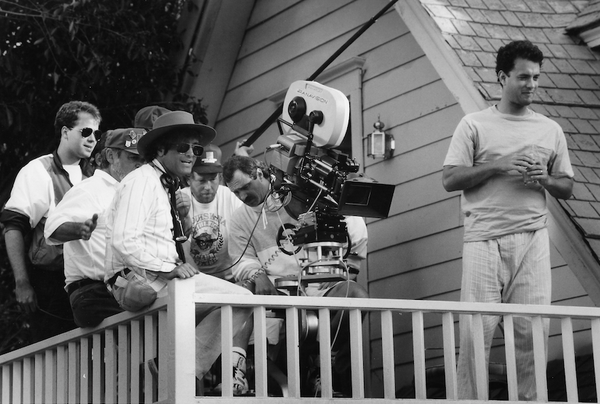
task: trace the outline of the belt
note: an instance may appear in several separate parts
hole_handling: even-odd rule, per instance
[[[102,281],[90,279],[89,278],[85,278],[71,283],[66,286],[66,290],[69,296],[75,291],[80,288],[94,283],[99,283],[97,282],[103,283]]]
[[[116,281],[119,276],[125,278],[131,270],[128,268],[126,268],[122,270],[113,275],[111,278],[106,281],[107,284],[112,287]]]

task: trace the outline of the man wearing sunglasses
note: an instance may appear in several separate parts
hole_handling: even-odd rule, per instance
[[[96,137],[101,120],[99,109],[90,103],[79,101],[71,101],[61,106],[55,118],[55,131],[60,140],[58,147],[53,153],[37,158],[26,165],[17,175],[10,197],[0,217],[0,221],[4,226],[7,254],[14,273],[16,286],[15,290],[17,301],[30,317],[32,340],[36,342],[75,328],[68,297],[64,289],[65,281],[62,248],[47,245],[43,236],[45,223],[48,216],[69,189],[91,174],[88,160],[96,144]],[[31,238],[31,243],[25,242]]]
[[[83,181],[68,191],[62,200],[49,215],[45,228],[45,236],[49,244],[64,244],[64,251],[66,290],[69,296],[75,322],[79,327],[92,327],[97,325],[105,318],[123,311],[104,284],[106,239],[106,215],[120,180],[144,163],[137,150],[137,144],[145,132],[143,128],[112,129],[105,133],[99,143],[100,165],[93,176]]]
[[[121,183],[110,208],[107,220],[107,251],[105,280],[122,309],[133,311],[142,310],[156,299],[168,293],[167,285],[174,278],[194,278],[197,293],[250,294],[248,290],[224,280],[200,272],[193,262],[186,262],[182,244],[186,240],[180,218],[186,215],[189,208],[189,199],[185,204],[179,191],[179,202],[175,193],[181,180],[191,175],[194,164],[206,145],[216,137],[216,131],[211,127],[195,123],[192,115],[183,111],[174,111],[163,114],[156,119],[151,130],[142,137],[138,144],[138,151],[147,163],[127,176]],[[220,354],[220,312],[218,307],[197,307],[196,314],[196,376],[200,381]],[[240,331],[251,313],[248,309],[233,308],[233,329],[234,335]]]

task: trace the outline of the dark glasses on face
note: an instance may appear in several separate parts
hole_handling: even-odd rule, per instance
[[[203,146],[196,144],[182,143],[179,143],[175,144],[171,144],[171,148],[176,150],[178,153],[183,154],[187,153],[190,148],[191,148],[194,155],[195,156],[201,156],[203,152]]]
[[[94,130],[91,128],[86,127],[79,130],[83,138],[87,138],[91,135],[94,134],[95,139],[98,140],[99,140],[102,134],[103,133],[99,130]]]

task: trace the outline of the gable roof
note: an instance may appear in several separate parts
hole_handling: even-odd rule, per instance
[[[600,55],[590,49],[577,37],[568,35],[565,28],[581,15],[586,15],[586,7],[598,3],[582,0],[418,0],[434,22],[446,43],[454,52],[463,68],[479,92],[488,104],[494,104],[500,99],[501,91],[495,72],[495,57],[498,49],[509,41],[526,39],[536,44],[545,54],[539,88],[532,108],[559,123],[565,132],[575,176],[573,198],[558,201],[589,246],[597,262],[600,262],[600,128]]]

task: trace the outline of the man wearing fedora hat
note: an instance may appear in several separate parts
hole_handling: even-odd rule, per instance
[[[192,114],[182,111],[172,111],[159,116],[155,121],[152,129],[141,138],[138,144],[138,151],[147,163],[127,176],[121,183],[111,206],[107,222],[107,250],[105,279],[122,308],[132,311],[141,310],[155,299],[167,295],[167,283],[175,278],[194,278],[197,293],[250,294],[247,290],[234,284],[200,272],[192,263],[187,262],[181,245],[185,239],[180,222],[175,193],[178,183],[185,177],[190,175],[197,157],[202,155],[204,147],[214,139],[216,132],[211,127],[195,123]],[[198,324],[196,328],[196,377],[201,380],[220,354],[220,313],[218,307],[198,307],[196,314]],[[233,309],[233,329],[234,335],[242,328],[251,313],[251,309]],[[136,284],[141,284],[134,296],[126,294]]]
[[[137,152],[137,143],[146,131],[138,128],[109,130],[103,135],[99,143],[100,165],[93,176],[83,181],[67,192],[62,200],[49,215],[45,228],[45,234],[48,244],[64,244],[64,253],[66,286],[75,322],[79,327],[89,327],[96,326],[105,318],[122,311],[112,295],[107,289],[104,281],[106,214],[119,183],[128,173],[141,166],[144,162]]]

